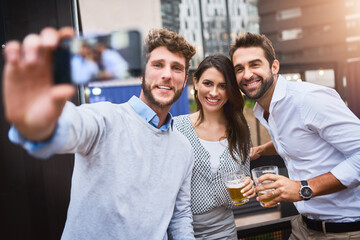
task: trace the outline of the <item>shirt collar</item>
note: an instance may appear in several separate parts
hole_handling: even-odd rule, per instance
[[[151,125],[157,128],[158,128],[159,121],[160,121],[157,115],[149,106],[145,104],[142,100],[135,96],[132,96],[129,100],[128,102],[138,115]],[[165,124],[158,129],[163,130],[167,130],[171,127],[172,129],[173,125],[173,120],[172,116],[169,112],[166,118]]]
[[[271,100],[269,112],[271,113],[273,108],[276,103],[277,102],[284,98],[286,94],[286,90],[287,86],[288,83],[286,79],[280,75],[278,75],[278,77],[274,91]],[[264,109],[257,103],[256,102],[254,109],[253,108],[255,116],[262,116]]]

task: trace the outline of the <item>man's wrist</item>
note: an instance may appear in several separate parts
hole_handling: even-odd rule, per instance
[[[304,200],[306,201],[310,200],[313,195],[313,191],[312,188],[311,188],[306,180],[301,180],[300,183],[301,181],[301,186],[299,192],[300,197]]]

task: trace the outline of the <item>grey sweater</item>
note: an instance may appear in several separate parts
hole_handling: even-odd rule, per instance
[[[190,207],[190,186],[193,158],[191,147],[187,139],[171,127],[167,130],[161,130],[152,126],[137,114],[129,103],[122,104],[100,103],[76,107],[68,102],[60,119],[57,132],[51,141],[33,153],[38,156],[49,152],[75,153],[75,162],[72,180],[71,199],[66,224],[61,238],[65,240],[84,239],[121,239],[128,240],[149,239],[154,240],[169,239],[193,239],[192,218]]]

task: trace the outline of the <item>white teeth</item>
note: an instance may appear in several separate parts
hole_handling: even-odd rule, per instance
[[[207,98],[208,101],[214,103],[218,102],[220,100],[216,100]]]
[[[252,82],[254,83],[247,84],[247,86],[252,86],[258,83],[256,82]]]
[[[162,86],[158,86],[158,88],[163,89],[170,90],[171,88],[170,87]]]

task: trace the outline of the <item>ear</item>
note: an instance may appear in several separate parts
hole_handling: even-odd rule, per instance
[[[273,75],[279,74],[278,73],[280,68],[280,64],[278,60],[276,58],[273,62],[272,67],[271,67]]]
[[[193,77],[193,85],[195,90],[199,90],[197,88],[197,84],[196,77]]]

